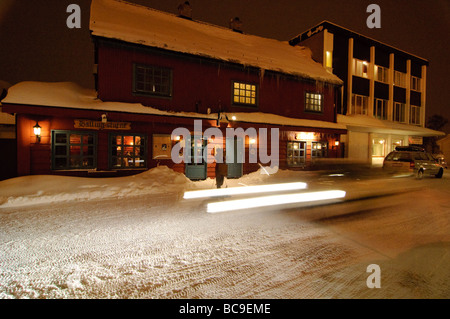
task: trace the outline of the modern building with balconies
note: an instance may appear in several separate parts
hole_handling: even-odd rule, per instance
[[[385,156],[397,146],[423,144],[423,137],[444,135],[446,134],[425,128],[426,114],[427,70],[429,62],[425,59],[344,28],[328,21],[325,21],[289,40],[291,45],[307,46],[311,49],[314,60],[322,64],[329,72],[334,74],[344,81],[337,107],[337,122],[347,126],[348,133],[341,141],[345,150],[346,157],[359,161],[370,162],[375,165],[381,164]]]

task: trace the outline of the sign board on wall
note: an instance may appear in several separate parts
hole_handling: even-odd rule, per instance
[[[99,130],[104,130],[102,129],[111,130],[131,130],[131,123],[127,122],[106,122],[90,120],[74,120],[74,128],[92,129]]]
[[[171,159],[172,144],[171,135],[163,134],[154,134],[153,137],[153,159]]]
[[[409,136],[409,144],[418,145],[423,145],[423,137],[417,136]]]

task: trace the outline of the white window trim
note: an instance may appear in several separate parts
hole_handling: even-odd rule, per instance
[[[351,112],[347,111],[348,114],[363,115],[368,115],[368,107],[369,97],[367,96],[360,95],[356,94],[352,94],[352,96],[350,108],[350,111]],[[360,112],[356,112],[357,107],[356,102],[358,98],[360,98],[362,102],[360,108],[358,105],[358,108],[362,111]]]
[[[353,59],[352,68],[352,72],[354,76],[356,76],[368,79],[369,77],[369,63],[370,62],[361,60],[354,58]],[[367,70],[366,72],[362,72],[364,71],[364,66]]]

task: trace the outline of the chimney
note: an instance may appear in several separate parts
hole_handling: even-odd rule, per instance
[[[236,17],[230,20],[230,27],[233,31],[241,33],[243,33],[242,28],[243,22],[238,18],[240,17]]]
[[[178,7],[179,17],[181,17],[187,19],[192,20],[192,8],[189,2],[190,1],[185,1],[185,2],[180,4]]]

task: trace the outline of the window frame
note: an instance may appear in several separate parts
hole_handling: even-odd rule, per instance
[[[368,79],[369,77],[369,62],[355,58],[353,58],[352,67],[352,72],[354,76],[358,76],[359,77]],[[359,68],[359,64],[361,65]],[[363,71],[365,70],[366,72]]]
[[[147,134],[134,133],[118,132],[112,132],[108,134],[108,165],[109,169],[120,170],[131,170],[146,169],[148,165],[149,158],[148,157],[148,144],[149,142]],[[121,149],[122,154],[118,155],[119,154],[113,155],[113,148],[116,146],[133,148],[133,155],[127,155],[123,154],[123,150]],[[128,145],[124,144],[124,137],[130,137],[133,136],[133,145]],[[136,166],[136,158],[142,159],[143,157],[144,163],[142,166]],[[129,166],[124,165],[126,159],[133,159],[133,165]],[[121,138],[121,144],[113,144],[113,141],[116,140],[119,135]],[[144,154],[136,154],[136,148],[141,148],[144,150]],[[135,145],[136,137],[140,137],[141,140],[139,145]],[[120,166],[113,164],[115,163],[114,159],[118,160],[119,158],[121,159]],[[144,140],[144,144],[142,144],[142,140]]]
[[[421,125],[421,106],[411,105],[410,106],[410,111],[409,124],[416,125]],[[413,113],[415,113],[413,118]]]
[[[350,113],[346,112],[349,114],[360,115],[368,115],[369,97],[364,95],[355,94],[353,93],[352,95],[350,109]],[[355,109],[356,111],[356,104],[357,98],[361,98],[361,103],[362,101],[361,107],[360,105],[361,112],[354,112]]]
[[[312,113],[323,113],[324,111],[324,95],[321,93],[310,92],[306,91],[304,95],[304,108],[305,112]],[[314,103],[312,104],[308,104],[308,100],[315,101],[319,100],[319,104],[320,110],[317,110],[313,108],[318,104]],[[314,107],[312,108],[307,107],[311,105]],[[310,97],[307,96],[309,95]]]
[[[388,84],[389,82],[389,68],[384,67],[377,65],[375,67],[375,72],[374,77],[375,81]],[[381,78],[380,80],[380,76],[381,74]]]
[[[55,171],[70,170],[92,170],[97,168],[97,160],[98,138],[97,132],[87,131],[63,130],[51,130],[51,169]],[[70,165],[70,159],[79,157],[83,163],[83,159],[92,159],[92,165],[86,166],[74,166]],[[70,152],[71,145],[80,147],[80,156],[71,155]],[[66,143],[57,143],[56,134],[66,134]],[[63,167],[56,167],[56,161],[60,158],[66,158],[66,165]],[[61,146],[65,146],[66,150],[65,155],[56,155],[56,149]],[[71,143],[70,140],[71,135],[80,135],[80,143]],[[92,147],[92,155],[84,155],[83,146]],[[83,136],[89,136],[90,134],[92,137],[92,144],[89,143],[85,144],[83,142]]]
[[[147,64],[141,63],[133,63],[133,81],[132,86],[133,94],[140,96],[146,96],[160,98],[164,98],[169,99],[173,97],[173,69],[168,67]],[[161,92],[145,90],[141,90],[137,88],[138,82],[137,78],[138,74],[137,72],[138,68],[152,69],[153,74],[155,70],[159,70],[162,72],[168,72],[167,76],[168,80],[168,92]],[[156,87],[154,82],[152,86]],[[145,79],[143,82],[146,83]],[[161,73],[161,78],[163,77]]]
[[[377,137],[372,139],[372,157],[385,157],[386,155],[386,139],[381,137],[382,138]],[[375,152],[379,150],[381,150],[381,152],[379,153]],[[380,147],[375,147],[378,146]]]
[[[411,89],[412,91],[421,92],[422,90],[422,79],[420,77],[412,76],[411,77]]]
[[[395,70],[394,71],[394,82],[393,80],[394,85],[398,87],[405,88],[407,87],[406,83],[407,79],[407,74],[403,72]]]
[[[393,121],[396,122],[402,123],[406,123],[406,104],[404,103],[398,102],[394,102],[393,109]],[[399,110],[398,114],[400,118],[397,119],[397,111],[398,107],[400,111]],[[403,118],[403,120],[400,119]]]
[[[231,101],[233,106],[255,108],[259,107],[259,88],[258,84],[239,80],[232,80],[231,83]],[[247,95],[242,96],[241,94],[237,95],[236,94],[236,90],[247,92],[248,90],[251,94],[252,91],[251,87],[249,91],[246,87],[242,89],[239,87],[240,88],[235,88],[236,83],[240,86],[242,85],[247,86],[251,86],[255,88],[254,97],[252,96],[247,97]],[[236,96],[237,97],[242,98],[250,98],[250,99],[254,98],[255,103],[251,103],[243,102],[239,101],[239,102],[235,101]]]
[[[327,158],[328,154],[328,143],[326,142],[316,141],[312,141],[311,144],[311,158]],[[320,149],[313,147],[316,145],[321,145],[321,147]]]
[[[292,167],[302,167],[306,165],[307,149],[307,141],[288,140],[290,141],[287,141],[287,146],[286,151],[287,149],[286,158],[287,166]],[[299,146],[297,150],[298,154],[298,156],[294,156],[294,144],[298,144]],[[292,154],[292,158],[289,157],[290,145],[292,145],[291,149],[293,153]],[[293,163],[295,159],[298,159],[297,163]],[[302,148],[302,143],[304,146],[304,148]],[[302,154],[303,151],[303,156]]]
[[[381,99],[375,98],[374,101],[373,116],[378,119],[383,120],[388,120],[388,100]],[[378,114],[378,103],[380,102],[382,103],[382,107],[381,110],[382,114]]]

